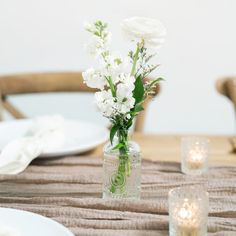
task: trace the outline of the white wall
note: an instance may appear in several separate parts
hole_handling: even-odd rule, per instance
[[[216,93],[214,85],[217,78],[227,75],[236,75],[236,16],[235,12],[236,6],[236,0],[117,0],[19,0],[0,0],[0,74],[34,71],[81,70],[89,66],[93,63],[83,50],[83,46],[88,36],[83,30],[82,25],[85,20],[101,19],[109,22],[114,37],[113,41],[114,47],[124,53],[128,48],[120,33],[119,23],[122,19],[134,15],[156,17],[162,20],[168,30],[168,36],[165,44],[159,53],[159,62],[163,65],[158,73],[166,78],[161,96],[153,102],[148,113],[146,132],[171,133],[234,133],[234,123],[233,110],[230,103]],[[92,98],[88,97],[89,103],[83,104],[87,97],[81,98],[77,95],[50,96],[43,97],[22,97],[13,100],[18,104],[31,115],[43,112],[50,113],[63,111],[67,117],[79,117],[83,119],[96,120],[101,116],[97,113],[93,116],[89,115],[93,109]],[[72,99],[74,105],[78,104],[78,110],[73,110],[69,105]],[[87,107],[81,111],[81,106]]]

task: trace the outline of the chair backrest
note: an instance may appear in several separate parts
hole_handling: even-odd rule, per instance
[[[39,93],[58,92],[86,92],[92,93],[97,91],[88,87],[83,83],[82,72],[60,72],[58,73],[40,73],[24,74],[10,75],[0,76],[0,96],[1,100],[0,103],[0,118],[2,121],[2,113],[3,109],[7,110],[13,117],[17,119],[26,118],[26,116],[18,109],[10,103],[7,99],[8,95],[29,94]],[[136,120],[134,130],[137,132],[141,132],[143,129],[145,116],[145,112],[151,99],[147,99],[144,105],[145,111],[141,112],[138,116]],[[155,92],[154,97],[158,94],[161,88],[158,86]]]
[[[225,77],[227,78],[219,79],[216,83],[216,87],[219,93],[220,93],[225,96],[231,100],[234,106],[234,107],[236,111],[236,77]]]

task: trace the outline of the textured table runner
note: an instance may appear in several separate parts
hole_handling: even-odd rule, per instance
[[[101,199],[102,167],[102,160],[88,157],[68,157],[58,159],[40,159],[31,164],[24,173],[16,176],[0,176],[0,207],[9,207],[31,211],[52,218],[66,226],[77,236],[102,236],[133,235],[137,236],[168,235],[168,204],[167,199],[168,191],[175,187],[185,185],[201,184],[205,185],[210,195],[210,212],[208,226],[209,235],[215,236],[230,235],[236,235],[236,167],[214,167],[209,170],[208,174],[196,177],[184,176],[180,171],[180,165],[177,163],[172,163],[143,161],[142,176],[142,200],[133,201],[114,201]]]

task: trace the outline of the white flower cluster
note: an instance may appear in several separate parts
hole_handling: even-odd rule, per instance
[[[89,69],[82,73],[84,80],[88,87],[103,90],[107,82],[105,78],[100,70],[96,70],[93,68],[89,68]]]
[[[96,58],[102,54],[103,52],[107,50],[109,43],[110,45],[112,35],[111,34],[109,31],[108,33],[106,29],[104,29],[102,31],[102,35],[99,35],[97,30],[98,30],[95,25],[89,23],[85,23],[84,25],[85,29],[93,34],[89,41],[85,46],[86,50],[87,51],[89,55]]]
[[[88,31],[93,33],[92,39],[87,46],[87,49],[90,54],[98,59],[100,64],[99,69],[90,68],[82,73],[84,80],[88,87],[89,87],[101,90],[101,91],[95,93],[95,97],[97,105],[103,114],[105,116],[110,118],[119,115],[125,115],[129,117],[128,113],[133,107],[135,103],[135,99],[133,97],[133,93],[135,78],[128,73],[125,73],[127,67],[127,63],[128,59],[123,59],[121,56],[110,53],[107,48],[111,38],[111,34],[104,29],[100,35],[100,29],[93,25],[87,24],[86,28]]]
[[[111,73],[108,71],[113,69],[110,66],[109,69],[104,68],[95,70],[96,69],[91,68],[84,72],[83,73],[83,77],[85,82],[89,87],[94,88],[101,90],[95,93],[95,97],[97,105],[105,117],[114,117],[117,115],[121,114],[123,115],[127,113],[133,108],[135,101],[133,97],[133,93],[135,78],[128,73],[118,72],[115,67]],[[111,83],[114,85],[114,88],[111,88],[108,80],[111,79]],[[115,76],[111,77],[112,73]]]
[[[94,88],[100,90],[95,95],[97,105],[105,117],[116,119],[117,116],[122,116],[122,118],[129,119],[131,110],[135,105],[135,99],[133,96],[134,85],[135,81],[136,65],[140,57],[138,57],[140,48],[137,46],[137,52],[133,58],[132,56],[133,63],[131,73],[126,73],[128,59],[124,59],[120,56],[111,53],[108,48],[111,38],[111,33],[107,31],[107,25],[100,21],[98,21],[93,24],[86,24],[85,29],[90,32],[92,36],[86,48],[90,55],[94,56],[98,60],[100,65],[98,69],[91,68],[82,73],[84,80],[88,87]],[[137,43],[142,42],[145,47],[150,46],[150,48],[158,48],[163,42],[163,38],[166,32],[164,26],[159,21],[151,19],[134,17],[123,21],[122,28],[123,32],[131,41],[135,41]],[[152,71],[150,67],[148,71]],[[143,75],[146,76],[146,75],[143,71]]]
[[[121,74],[119,78],[120,78],[120,80],[117,85],[116,88],[116,92],[115,97],[112,93],[111,89],[103,90],[95,93],[95,96],[96,102],[103,115],[107,117],[114,117],[121,114],[123,115],[127,114],[127,118],[129,118],[128,112],[132,109],[135,103],[135,99],[133,97],[134,81],[135,81],[134,77],[131,77],[127,74]]]

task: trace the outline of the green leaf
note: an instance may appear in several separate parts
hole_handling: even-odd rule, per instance
[[[136,104],[134,108],[134,112],[136,112],[136,113],[141,111],[145,109],[143,108],[142,104],[138,103],[139,104]]]
[[[110,131],[110,139],[111,145],[113,142],[114,137],[117,132],[119,128],[119,124],[118,126],[117,124],[113,126]]]
[[[126,128],[128,129],[132,126],[133,122],[132,118],[131,120],[130,118],[127,123]]]
[[[116,150],[121,148],[125,146],[123,145],[125,144],[119,143],[114,147],[113,146],[112,150]]]
[[[142,79],[141,80],[141,76],[138,76],[138,77],[135,82],[135,87],[133,92],[133,96],[135,99],[135,104],[137,104],[143,101],[144,93],[145,93]]]
[[[164,81],[165,81],[165,79],[161,77],[158,78],[154,80],[157,82]]]

